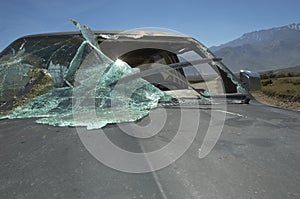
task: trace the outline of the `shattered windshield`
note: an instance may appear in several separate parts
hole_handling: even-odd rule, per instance
[[[125,34],[114,35],[93,33],[89,28],[74,22],[83,33],[32,36],[21,38],[13,43],[1,53],[0,62],[0,101],[1,119],[26,118],[37,118],[38,123],[60,126],[85,126],[89,129],[100,128],[109,123],[127,122],[136,121],[147,115],[150,110],[160,105],[172,105],[180,103],[193,103],[208,104],[215,103],[213,96],[231,94],[246,94],[230,72],[220,63],[208,58],[213,58],[207,49],[193,39],[182,37],[172,37],[162,36]]]

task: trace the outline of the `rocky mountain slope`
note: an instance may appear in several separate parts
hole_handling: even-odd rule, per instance
[[[262,71],[282,68],[296,66],[300,66],[300,23],[298,24],[291,24],[286,26],[252,32],[245,34],[239,38],[219,46],[214,46],[210,48],[214,53],[217,57],[222,57],[224,62],[230,69],[234,71],[238,71],[241,69],[248,69],[258,71]]]

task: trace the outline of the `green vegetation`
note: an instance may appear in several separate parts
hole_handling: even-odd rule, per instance
[[[274,71],[269,71],[269,72],[262,74],[261,75],[261,79],[265,79],[274,78],[277,76],[272,72]]]
[[[277,78],[286,77],[292,77],[297,76],[292,72],[285,73],[283,72],[275,74],[273,71],[269,71],[269,72],[261,74],[261,79]]]
[[[262,80],[261,82],[262,86],[262,92],[268,96],[277,97],[288,99],[292,101],[300,101],[300,77],[281,77],[279,78],[271,78],[266,80]]]
[[[273,81],[270,79],[262,81],[261,82],[262,86],[272,85]]]

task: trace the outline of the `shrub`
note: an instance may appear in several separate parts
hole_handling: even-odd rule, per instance
[[[277,79],[278,78],[286,77],[287,76],[283,73],[281,73],[277,75]]]
[[[293,85],[300,85],[300,79],[296,80],[294,80],[293,83]]]
[[[261,77],[261,79],[268,79],[270,77],[266,74],[262,74]]]
[[[274,83],[273,82],[271,79],[269,79],[261,82],[262,84],[262,86],[266,86]]]
[[[279,79],[280,83],[284,83],[287,84],[292,83],[294,82],[290,79],[280,79],[280,81]]]

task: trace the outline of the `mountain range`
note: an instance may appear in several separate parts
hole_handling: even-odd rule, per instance
[[[223,61],[227,67],[236,72],[242,69],[247,69],[255,71],[263,71],[291,67],[300,65],[300,23],[296,24],[292,24],[281,27],[279,27],[247,33],[243,35],[239,38],[221,45],[211,47],[210,50],[218,57],[223,58]]]

